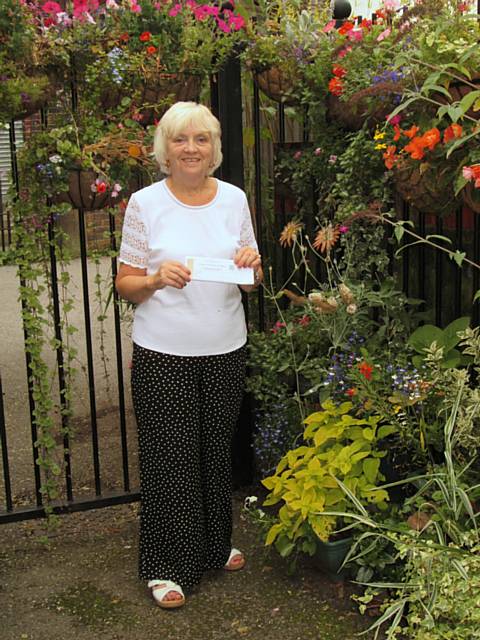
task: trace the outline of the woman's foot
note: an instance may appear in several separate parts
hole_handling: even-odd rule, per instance
[[[224,566],[225,570],[230,571],[234,571],[239,570],[243,568],[245,564],[245,558],[242,552],[236,548],[232,548],[227,562]]]
[[[149,588],[151,589],[152,595],[157,605],[163,608],[176,608],[185,605],[185,598],[181,587],[172,581],[168,580],[159,580],[151,580],[147,583]]]

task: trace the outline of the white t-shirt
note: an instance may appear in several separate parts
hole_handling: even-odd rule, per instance
[[[146,268],[148,275],[155,273],[165,260],[175,260],[185,264],[186,255],[232,259],[241,246],[257,247],[246,196],[242,190],[218,179],[216,196],[207,205],[190,206],[178,201],[163,179],[131,195],[125,214],[120,251],[120,261],[137,268]],[[157,291],[147,300],[136,307],[133,328],[133,342],[145,348],[164,353],[183,356],[196,356],[228,353],[241,347],[246,341],[246,325],[240,291],[237,285],[231,284],[191,281],[182,289],[167,287]]]

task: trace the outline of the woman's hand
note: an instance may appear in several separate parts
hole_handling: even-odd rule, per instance
[[[180,289],[184,288],[191,279],[191,271],[182,263],[175,261],[165,261],[160,266],[156,273],[151,276],[150,285],[155,290],[164,288],[168,286]]]
[[[243,247],[238,250],[234,257],[234,262],[238,268],[247,267],[253,268],[254,272],[254,285],[240,285],[240,288],[246,292],[252,291],[254,289],[263,281],[263,273],[261,265],[261,257],[256,249],[246,246],[248,247]]]

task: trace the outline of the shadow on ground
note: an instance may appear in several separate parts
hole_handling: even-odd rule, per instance
[[[165,611],[155,606],[143,583],[139,582],[136,575],[137,545],[137,505],[126,505],[64,516],[59,530],[51,536],[48,544],[42,544],[38,539],[44,532],[41,520],[0,526],[0,635],[3,640],[64,640],[73,636],[78,640],[136,640],[154,638],[165,640],[230,640],[244,638],[251,640],[352,640],[367,622],[356,614],[346,586],[344,593],[315,570],[305,566],[293,577],[287,575],[284,563],[276,556],[267,557],[252,524],[240,517],[242,496],[238,494],[234,501],[236,525],[233,542],[247,554],[246,568],[239,572],[213,572],[204,576],[201,586],[188,595],[186,607],[173,611]]]

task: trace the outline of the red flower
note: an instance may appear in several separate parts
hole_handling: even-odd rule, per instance
[[[438,128],[434,127],[424,133],[421,137],[422,142],[424,146],[428,148],[429,150],[433,150],[436,146],[441,140],[441,136],[440,132]]]
[[[373,366],[365,362],[363,362],[358,366],[360,374],[364,376],[366,380],[371,380],[372,376],[373,368]]]
[[[333,77],[329,82],[328,88],[331,93],[336,96],[340,96],[343,92],[343,84],[340,78],[337,77]]]
[[[151,38],[151,33],[148,31],[144,31],[139,37],[140,41],[145,42],[149,41]]]
[[[125,43],[129,41],[130,37],[128,33],[124,33],[119,36],[119,41]]]
[[[350,398],[357,394],[357,390],[355,388],[351,388],[346,391],[346,396],[347,394]]]
[[[462,126],[454,123],[448,127],[444,132],[443,141],[445,144],[456,138],[460,138],[463,134],[463,130]]]
[[[146,48],[146,50],[147,54],[152,55],[156,53],[157,49],[155,46],[151,45]]]
[[[399,125],[395,123],[394,128],[395,133],[393,139],[395,142],[399,140],[403,132]]]
[[[333,75],[339,78],[343,77],[347,74],[347,70],[340,65],[338,64],[334,64],[332,69]]]
[[[306,315],[303,315],[302,317],[298,319],[298,324],[302,326],[308,326],[311,320],[310,316]]]
[[[341,35],[345,35],[354,28],[355,25],[351,22],[346,21],[338,30],[338,33]]]

